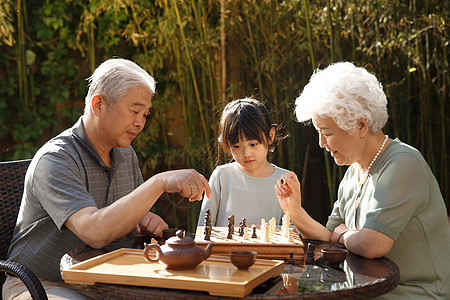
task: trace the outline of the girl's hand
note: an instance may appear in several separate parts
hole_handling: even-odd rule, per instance
[[[300,183],[295,173],[291,171],[290,173],[284,174],[281,178],[277,180],[277,184],[274,186],[276,193],[278,201],[284,212],[289,212],[290,216],[297,212],[301,209],[301,202]]]

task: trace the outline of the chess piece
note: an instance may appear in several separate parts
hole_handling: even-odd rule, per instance
[[[204,234],[204,240],[210,241],[210,234],[211,230],[210,232],[210,227],[205,227]]]
[[[231,234],[235,233],[234,232],[234,227],[235,219],[234,215],[232,215],[228,217],[228,221],[229,231],[231,228]]]
[[[269,221],[269,225],[270,233],[275,233],[276,229],[276,220],[273,216]]]
[[[256,226],[254,225],[252,225],[252,231],[253,229],[252,238],[257,238],[256,230]]]
[[[210,209],[207,209],[205,212],[204,222],[204,226],[207,227],[211,225],[211,213]]]
[[[269,224],[268,223],[264,223],[263,229],[264,235],[264,241],[266,242],[270,242]]]
[[[239,236],[243,236],[244,235],[244,231],[246,227],[245,226],[243,221],[244,219],[240,221],[239,228]]]
[[[294,255],[292,251],[289,252],[289,257],[288,264],[293,265],[295,264],[294,261],[293,257]]]
[[[292,242],[291,243],[294,241],[293,236],[293,228],[288,228],[288,242]]]
[[[314,251],[315,247],[312,243],[308,243],[307,248],[307,256],[305,262],[306,265],[310,265],[314,263]]]
[[[243,239],[245,240],[249,240],[248,229],[249,228],[245,227],[243,229],[244,234],[243,235]]]
[[[232,223],[230,219],[229,218],[228,225],[228,232],[227,239],[232,239],[232,235],[234,232],[234,228]]]

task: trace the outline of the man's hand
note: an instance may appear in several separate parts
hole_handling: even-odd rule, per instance
[[[163,230],[169,228],[169,227],[161,217],[151,212],[148,212],[136,227],[135,231],[138,233],[150,233],[158,237],[163,237]]]
[[[196,171],[192,169],[181,170],[169,171],[161,173],[157,175],[163,182],[163,187],[164,191],[169,193],[178,192],[183,196],[189,198],[191,201],[196,200],[202,200],[203,192],[206,192],[206,196],[210,198],[211,192],[208,182],[205,177]]]

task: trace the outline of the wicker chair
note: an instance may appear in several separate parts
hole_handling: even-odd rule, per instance
[[[41,283],[34,273],[26,267],[18,263],[6,261],[8,249],[11,241],[17,217],[21,202],[24,186],[24,177],[31,160],[19,160],[21,161],[0,162],[0,286],[2,286],[6,278],[5,271],[21,279],[30,293],[33,299],[48,299],[45,291]]]

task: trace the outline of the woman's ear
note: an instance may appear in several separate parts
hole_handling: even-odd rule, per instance
[[[367,118],[359,118],[357,122],[357,129],[360,137],[364,137],[369,131],[368,121]]]

